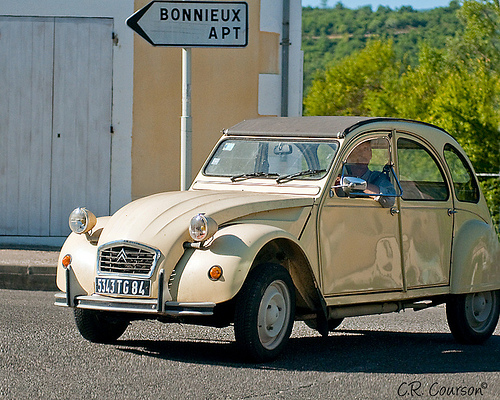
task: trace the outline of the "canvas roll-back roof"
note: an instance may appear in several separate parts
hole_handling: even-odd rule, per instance
[[[266,117],[243,121],[224,131],[224,133],[228,135],[263,136],[293,136],[334,138],[342,137],[345,133],[361,122],[365,122],[375,119],[369,117],[347,116],[331,117],[333,116],[316,116],[312,117]]]
[[[418,121],[411,121],[403,119],[393,118],[366,117],[356,116],[313,116],[311,117],[266,117],[248,120],[243,121],[224,131],[225,135],[246,136],[289,136],[329,138],[342,138],[357,127],[370,123],[377,122],[395,122],[393,121],[408,122],[429,125]]]

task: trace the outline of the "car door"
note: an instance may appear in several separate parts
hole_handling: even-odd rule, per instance
[[[391,205],[396,197],[387,197],[382,199],[378,196],[346,196],[342,188],[333,188],[321,207],[319,217],[319,240],[323,294],[331,295],[354,294],[358,293],[403,290],[403,281],[401,263],[399,222],[397,210]],[[364,158],[360,154],[364,152],[371,158],[367,165],[371,173],[382,174],[385,166],[390,166],[392,162],[390,132],[385,133],[381,132],[360,137],[347,150],[342,157],[344,162],[336,167],[333,175],[337,178],[332,181],[332,186],[343,174],[353,174],[355,167],[349,172],[346,163],[352,158]],[[396,187],[393,177],[389,178],[392,186]],[[365,171],[360,178],[364,179],[368,176]],[[383,200],[388,200],[389,204],[382,204]],[[369,145],[370,151],[366,149]]]
[[[449,281],[452,236],[453,232],[453,200],[443,167],[436,152],[418,138],[407,133],[397,133],[397,173],[403,192],[399,202],[401,220],[402,248],[406,289],[447,285]]]

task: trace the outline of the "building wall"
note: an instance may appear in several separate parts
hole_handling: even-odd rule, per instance
[[[281,106],[281,46],[282,2],[275,0],[248,0],[249,12],[249,39],[247,48],[192,48],[192,179],[196,174],[221,134],[221,130],[244,120],[264,115],[279,115]],[[181,98],[181,48],[153,47],[136,34],[134,40],[134,96],[132,152],[132,197],[137,198],[161,191],[180,190],[180,134]],[[299,115],[302,101],[302,78],[300,43],[300,27],[301,7],[300,0],[292,0],[291,11],[294,25],[292,45],[294,49],[293,57],[300,59],[294,62],[291,68],[290,81],[294,84],[291,90],[290,115]],[[147,4],[149,0],[135,0],[136,11]]]
[[[112,114],[110,194],[110,209],[112,213],[131,200],[161,191],[176,190],[180,188],[181,55],[181,49],[153,47],[127,27],[125,21],[135,11],[147,4],[150,0],[1,0],[0,15],[40,17],[85,17],[112,18],[115,38],[112,54]],[[247,0],[249,8],[249,39],[247,48],[234,49],[198,48],[192,49],[192,176],[194,177],[223,130],[242,120],[265,115],[279,115],[281,108],[281,60],[282,0]],[[301,0],[290,0],[291,25],[289,115],[300,115],[302,99],[302,54],[300,48]],[[31,244],[61,244],[63,237],[40,236],[16,237],[0,236],[0,243]]]
[[[111,138],[110,209],[112,213],[131,200],[131,164],[133,84],[133,46],[134,34],[132,30],[126,26],[125,21],[134,11],[134,0],[88,0],[84,1],[76,0],[1,0],[0,15],[19,17],[85,17],[111,18],[113,22],[113,31],[115,35],[115,41],[112,52],[112,124],[114,132]],[[26,237],[17,235],[12,237],[6,236],[0,236],[0,243],[31,244],[49,244],[57,245],[62,243],[63,237],[48,237],[43,235]],[[67,219],[67,212],[61,210],[62,218]],[[70,173],[67,177],[68,182],[72,183]],[[85,204],[75,204],[75,206],[82,206]],[[46,215],[51,212],[47,208]],[[41,218],[40,224],[44,223]]]

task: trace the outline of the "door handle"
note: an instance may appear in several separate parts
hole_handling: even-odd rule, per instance
[[[391,207],[390,210],[391,215],[394,215],[392,216],[399,214],[400,212],[400,210],[399,209],[395,207]]]
[[[457,213],[457,210],[450,208],[449,210],[448,208],[447,214],[448,212],[448,216],[452,216],[452,215]]]

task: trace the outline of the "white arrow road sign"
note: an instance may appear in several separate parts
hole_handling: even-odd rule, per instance
[[[153,1],[127,19],[127,25],[153,45],[160,46],[191,47],[245,47],[248,43],[248,4],[244,2],[173,1]]]

